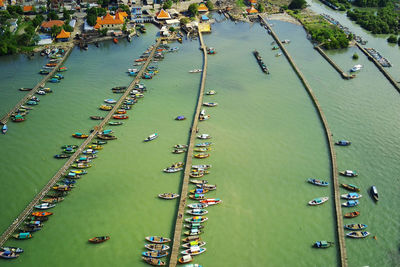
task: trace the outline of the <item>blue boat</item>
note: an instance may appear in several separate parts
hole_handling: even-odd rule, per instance
[[[2,133],[2,134],[6,134],[6,133],[8,130],[8,128],[6,124],[5,123],[2,127],[2,131],[1,129]]]
[[[350,141],[344,140],[340,140],[336,142],[335,141],[335,145],[344,146],[348,146],[352,143]]]
[[[363,230],[367,228],[368,226],[365,224],[348,224],[344,225],[345,229],[351,230],[355,231],[353,230]]]
[[[31,100],[29,101],[25,104],[30,105],[36,105],[39,103],[33,100]]]
[[[183,116],[179,116],[174,119],[176,120],[183,120],[187,119]]]
[[[313,247],[318,248],[327,248],[333,245],[335,243],[328,241],[316,241],[313,245]]]
[[[51,78],[49,81],[49,82],[54,83],[58,83],[61,81],[59,79],[55,78]]]
[[[77,182],[75,180],[71,180],[66,178],[62,180],[63,183],[67,185],[75,184]]]
[[[13,252],[19,254],[17,253],[22,253],[25,251],[21,248],[15,247],[0,247],[0,250],[4,251],[8,251]]]
[[[161,258],[167,256],[169,253],[166,251],[148,251],[146,252],[142,252],[142,255],[146,257],[155,258]]]
[[[6,259],[13,259],[19,257],[19,254],[13,252],[6,250],[8,251],[4,251],[0,252],[0,257]]]
[[[61,74],[56,74],[55,73],[54,78],[60,79],[64,79],[64,76]]]
[[[358,205],[359,203],[359,201],[357,200],[348,200],[347,202],[343,203],[342,202],[342,206],[347,207],[353,207]]]
[[[328,182],[322,181],[317,179],[309,178],[307,181],[312,184],[320,186],[328,186],[329,184]]]
[[[341,198],[351,200],[355,200],[361,198],[362,196],[361,194],[350,192],[352,193],[343,194],[342,193]]]

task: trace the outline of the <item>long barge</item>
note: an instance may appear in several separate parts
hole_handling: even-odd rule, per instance
[[[254,50],[253,53],[256,58],[257,61],[260,67],[264,73],[269,74],[269,71],[267,67],[263,61],[262,60],[261,56],[260,56],[258,51],[256,50]]]

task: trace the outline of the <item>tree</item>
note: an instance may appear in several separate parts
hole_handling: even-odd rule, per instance
[[[71,18],[70,12],[64,8],[63,11],[63,19],[66,20],[70,20]]]
[[[357,60],[359,57],[357,53],[354,53],[352,57],[354,60]]]
[[[171,32],[175,32],[176,31],[174,27],[170,27],[169,30]]]
[[[195,3],[193,3],[189,5],[188,10],[189,14],[193,17],[198,15],[198,5]]]
[[[291,9],[302,9],[306,6],[307,2],[304,0],[291,0],[293,1],[289,4],[288,8]]]
[[[100,29],[99,32],[101,36],[106,36],[108,31],[108,29],[106,28],[102,29]]]
[[[260,4],[259,2],[256,9],[261,13],[264,13],[265,11],[265,7],[263,3],[261,2]]]
[[[55,37],[56,36],[61,32],[62,27],[55,25],[53,25],[51,29],[51,36]]]
[[[59,18],[56,12],[54,11],[50,11],[47,16],[47,19],[50,20],[58,20]]]
[[[170,0],[166,0],[168,1],[164,2],[163,7],[163,9],[170,9],[172,6],[173,2]]]
[[[180,23],[184,25],[190,22],[190,19],[188,18],[184,17],[180,19]]]
[[[400,47],[400,36],[398,40],[398,44]]]
[[[63,27],[64,30],[68,32],[73,32],[74,28],[73,30],[73,27],[68,24],[64,24]]]
[[[212,0],[207,0],[206,5],[209,10],[213,10],[214,8],[214,6],[212,2],[210,1]]]
[[[86,20],[87,18],[87,23],[91,26],[92,26],[96,25],[97,17],[97,16],[93,14],[88,14]]]
[[[392,43],[394,43],[394,45],[397,41],[397,36],[393,35],[391,35],[387,40],[387,42]]]
[[[18,45],[24,46],[28,46],[30,42],[31,38],[31,35],[30,35],[26,33],[25,33],[21,35],[18,35],[16,38]]]
[[[127,13],[129,15],[131,13],[129,7],[126,5],[122,5],[124,4],[120,5],[119,4],[119,8],[123,11]]]

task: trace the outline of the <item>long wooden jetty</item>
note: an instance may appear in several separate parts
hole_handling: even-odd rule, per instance
[[[181,240],[183,222],[188,190],[189,179],[189,175],[191,171],[192,159],[193,152],[196,135],[199,119],[200,111],[202,104],[204,93],[205,83],[207,72],[207,54],[206,47],[204,43],[201,31],[198,31],[199,35],[200,45],[203,52],[203,65],[201,81],[197,104],[195,113],[190,133],[190,136],[185,165],[184,174],[180,196],[180,200],[178,208],[173,241],[172,248],[169,265],[171,267],[175,267],[177,264],[180,246],[180,238]]]
[[[263,17],[259,15],[261,22],[269,29],[272,36],[283,52],[297,75],[301,81],[309,95],[317,111],[322,124],[325,131],[325,134],[329,147],[331,166],[331,170],[333,189],[334,193],[335,207],[336,222],[337,232],[337,238],[339,242],[340,265],[343,267],[347,267],[348,265],[346,247],[345,243],[344,230],[342,218],[343,218],[340,200],[340,195],[337,168],[336,156],[334,148],[334,143],[332,139],[332,133],[328,125],[326,118],[318,101],[309,84],[279,39],[273,30]]]
[[[68,57],[72,51],[74,46],[73,46],[68,47],[68,48],[60,62],[55,66],[51,72],[47,75],[30,91],[6,114],[0,119],[0,123],[5,124],[7,123],[11,115],[15,112],[31,98],[36,92],[40,90],[43,85],[52,77],[53,77],[56,72],[57,72],[59,68],[65,61]]]
[[[350,75],[343,71],[329,56],[325,53],[321,47],[321,45],[316,45],[318,46],[314,46],[314,50],[315,48],[334,68],[341,76],[344,79],[351,79],[357,77],[354,74]]]
[[[75,160],[92,140],[102,129],[107,122],[109,121],[133,88],[140,80],[147,67],[151,61],[157,48],[161,42],[161,38],[159,38],[156,43],[151,52],[146,62],[142,66],[136,77],[130,84],[124,94],[122,95],[113,108],[101,122],[101,123],[94,127],[94,130],[85,141],[81,144],[77,150],[49,181],[19,215],[0,237],[0,247],[4,244],[13,232],[17,230],[18,226],[29,216],[34,207],[47,193],[65,173],[69,167],[73,164]]]
[[[355,42],[356,46],[371,60],[382,73],[395,88],[400,94],[400,87],[398,82],[393,79],[393,78],[376,59],[369,54],[358,42]]]

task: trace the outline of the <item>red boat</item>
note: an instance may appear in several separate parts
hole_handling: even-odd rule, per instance
[[[210,198],[212,199],[206,199],[200,200],[200,203],[204,203],[209,205],[213,205],[218,204],[222,202],[223,201],[217,198],[213,199],[215,198]]]
[[[114,38],[113,41],[116,45],[118,43],[118,39],[116,38]]]
[[[142,62],[147,60],[147,58],[138,58],[140,59],[136,59],[135,62]]]
[[[120,109],[121,110],[117,110],[116,113],[117,114],[126,114],[126,110]]]
[[[113,118],[116,119],[128,119],[129,117],[129,116],[121,114],[116,114],[118,115],[113,115]]]
[[[38,217],[44,217],[49,216],[53,214],[52,212],[33,212],[32,215]]]

